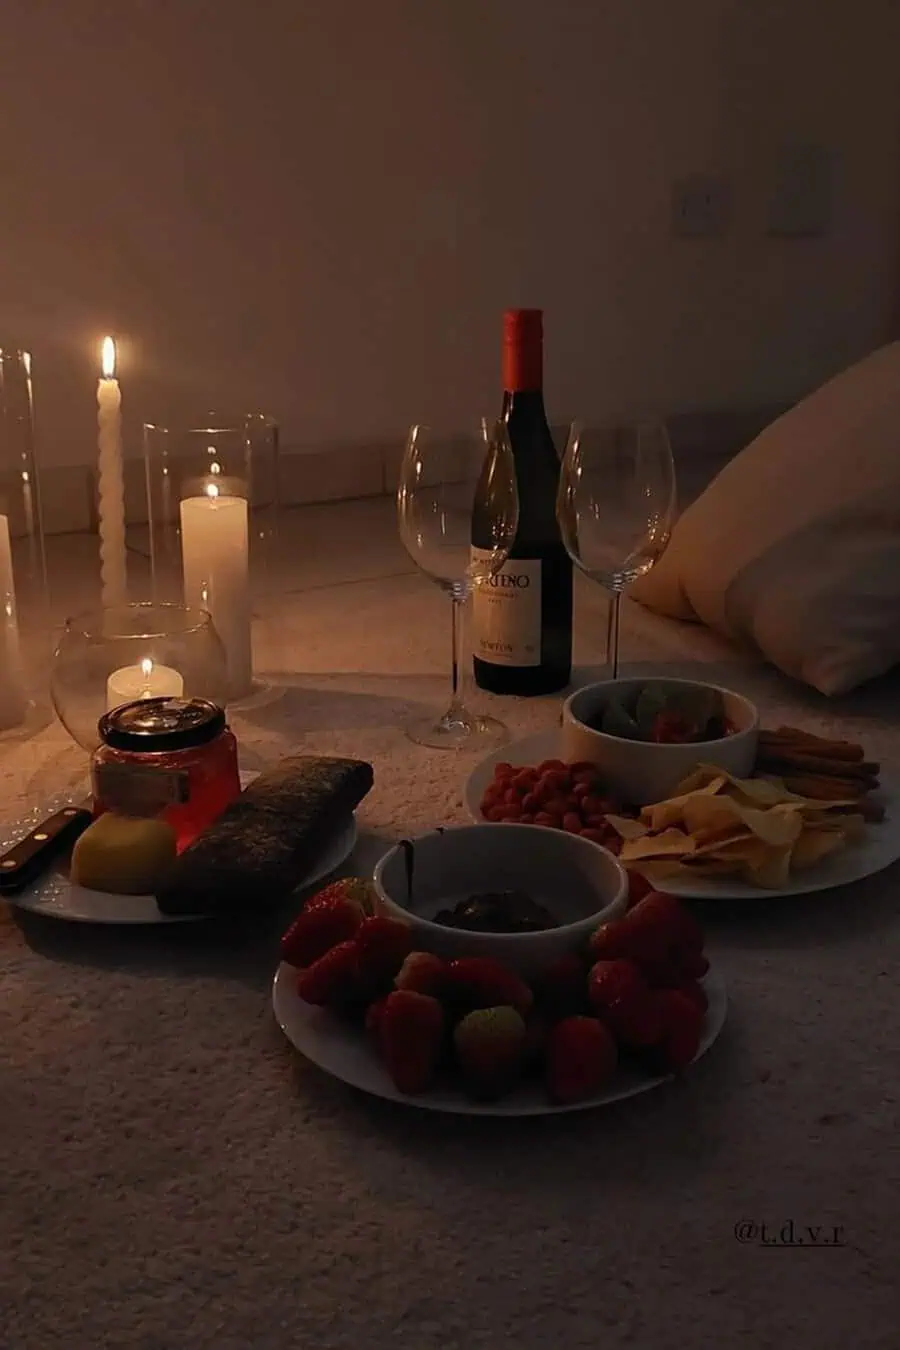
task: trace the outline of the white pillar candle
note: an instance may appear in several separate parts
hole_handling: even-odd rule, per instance
[[[225,649],[228,669],[229,696],[233,699],[245,697],[252,690],[251,611],[249,589],[249,550],[248,503],[244,497],[220,495],[218,484],[211,482],[205,486],[204,495],[184,498],[180,505],[181,540],[185,604],[207,609]]]
[[[16,602],[8,517],[0,514],[0,731],[7,731],[19,726],[25,721],[29,703],[22,660],[16,610]]]
[[[120,668],[111,673],[107,682],[107,710],[144,698],[169,697],[180,698],[183,694],[183,679],[179,672],[172,667],[155,663],[151,658],[145,658],[140,663]]]
[[[102,602],[105,607],[127,603],[127,587],[124,488],[121,425],[121,391],[115,376],[115,344],[110,336],[103,341],[102,358],[102,377],[99,381],[97,393],[98,413],[98,507],[101,567]]]

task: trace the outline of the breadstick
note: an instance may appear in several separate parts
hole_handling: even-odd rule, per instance
[[[864,761],[865,756],[863,747],[855,743],[828,740],[787,728],[780,728],[777,732],[762,730],[759,737],[760,745],[783,748],[799,753],[816,754],[831,759],[852,762]]]
[[[878,778],[881,766],[875,762],[859,761],[854,763],[791,751],[769,751],[763,748],[758,755],[759,763],[770,765],[777,764],[801,772],[807,772],[815,776],[837,777],[855,781]]]

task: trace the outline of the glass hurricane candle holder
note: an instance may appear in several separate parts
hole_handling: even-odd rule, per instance
[[[272,417],[253,413],[237,419],[208,416],[187,429],[145,422],[143,432],[151,574],[154,599],[176,598],[209,611],[225,648],[230,698],[241,701],[254,692],[251,635],[251,613],[267,591],[278,525],[278,428]]]
[[[205,486],[218,483],[224,495],[241,495],[248,503],[248,560],[251,589],[254,599],[265,593],[278,526],[279,489],[279,440],[277,423],[268,415],[256,413],[232,418],[209,414],[188,425],[147,421],[142,428],[149,536],[148,548],[155,599],[176,599],[182,576],[181,525],[180,501]]]
[[[170,603],[143,602],[87,612],[68,619],[54,655],[50,681],[51,699],[58,718],[74,741],[90,754],[100,745],[99,720],[107,711],[137,699],[165,696],[206,699],[223,707],[227,698],[227,673],[224,649],[209,614],[203,610]]]
[[[49,612],[46,555],[34,434],[32,372],[31,355],[16,348],[0,348],[0,735],[26,733],[40,723],[40,707],[36,692],[44,687],[49,628]]]

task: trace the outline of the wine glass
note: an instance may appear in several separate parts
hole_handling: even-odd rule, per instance
[[[514,540],[518,522],[518,496],[513,456],[505,424],[484,418],[476,430],[465,436],[447,436],[428,426],[416,424],[409,430],[397,494],[399,529],[403,545],[420,570],[450,596],[452,607],[452,694],[448,709],[436,722],[433,717],[415,720],[406,727],[407,735],[416,743],[435,748],[485,747],[503,743],[507,729],[498,720],[468,711],[461,690],[461,637],[463,606],[476,587],[489,581],[503,565]],[[473,515],[477,514],[480,548],[472,549]]]
[[[620,597],[628,585],[651,570],[668,545],[677,511],[675,468],[668,434],[664,422],[647,418],[620,425],[590,429],[579,422],[572,423],[561,471],[557,501],[557,517],[565,546],[575,566],[610,592],[606,661],[614,679],[618,677]]]

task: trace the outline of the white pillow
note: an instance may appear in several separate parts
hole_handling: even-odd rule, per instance
[[[828,695],[842,694],[900,664],[900,345],[899,341],[881,349],[833,379],[771,425],[720,473],[677,522],[669,548],[656,567],[628,592],[651,610],[678,618],[698,620],[736,640],[754,645],[777,667]]]

